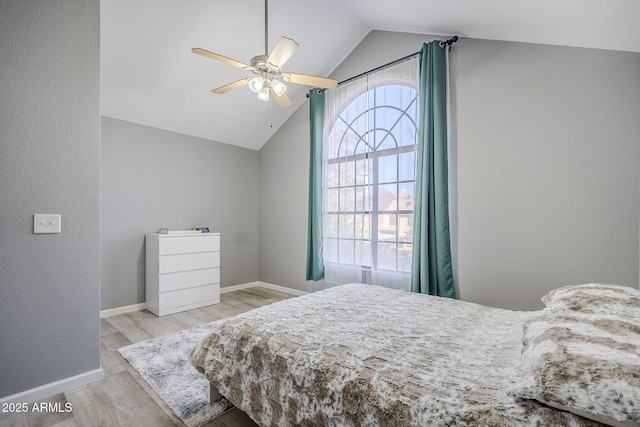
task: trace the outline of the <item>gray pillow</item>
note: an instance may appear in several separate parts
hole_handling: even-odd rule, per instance
[[[541,298],[547,307],[547,311],[559,312],[564,311],[572,311],[585,313],[612,314],[618,315],[624,318],[640,318],[640,290],[627,286],[608,284],[590,283],[592,284],[571,285],[552,290],[546,295]]]
[[[564,305],[570,299],[558,298],[563,293],[555,293],[550,305],[524,324],[521,381],[509,392],[516,398],[533,399],[550,406],[607,424],[615,426],[640,426],[640,317],[629,317],[611,313],[611,300],[606,304],[590,301],[587,312],[563,309],[559,310],[554,304]],[[604,307],[599,314],[591,312],[594,306]],[[619,311],[619,301],[614,304],[613,311]]]

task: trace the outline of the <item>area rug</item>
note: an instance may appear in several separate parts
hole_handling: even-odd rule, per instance
[[[133,366],[188,427],[197,427],[221,415],[233,406],[224,398],[210,405],[208,401],[208,391],[209,383],[203,375],[197,372],[189,360],[189,353],[196,344],[209,333],[218,322],[216,321],[168,335],[132,344],[118,349],[119,353]]]

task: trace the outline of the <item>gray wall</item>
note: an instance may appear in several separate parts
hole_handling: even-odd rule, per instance
[[[259,268],[261,281],[304,291],[311,290],[304,281],[306,270],[306,253],[309,151],[309,103],[305,102],[280,129],[260,151],[260,251]]]
[[[176,229],[188,229],[194,226],[209,226],[212,231],[221,232],[221,286],[258,281],[258,152],[109,118],[102,117],[102,180],[101,185],[102,205],[102,310],[142,303],[145,299],[144,235],[165,227]]]
[[[59,380],[99,369],[100,206],[99,2],[95,0],[24,1],[0,1],[0,169],[0,397],[5,397]],[[50,235],[32,234],[34,213],[54,213],[62,215],[62,233]]]
[[[452,203],[458,207],[452,220],[454,253],[459,296],[465,300],[514,309],[540,309],[540,297],[550,289],[564,284],[600,281],[638,286],[639,255],[640,111],[640,54],[491,41],[462,39],[451,51],[451,96],[454,131],[452,142]],[[303,290],[312,290],[312,283],[305,282],[307,193],[309,138],[307,102],[260,151],[261,208],[260,280]],[[332,74],[338,81],[419,50],[423,42],[433,39],[423,35],[373,31]]]
[[[474,40],[463,40],[457,48],[452,65],[456,82],[458,145],[458,238],[459,280],[462,298],[480,302],[519,308],[534,308],[542,304],[537,300],[546,291],[563,284],[590,282],[609,282],[638,286],[638,265],[640,136],[640,55],[620,52]]]

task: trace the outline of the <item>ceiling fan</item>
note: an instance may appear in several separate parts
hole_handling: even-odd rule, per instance
[[[295,40],[282,36],[270,54],[268,52],[268,0],[265,0],[265,54],[256,56],[251,59],[250,65],[201,48],[192,48],[192,52],[252,72],[255,76],[242,79],[211,90],[215,94],[223,94],[231,90],[247,85],[251,91],[257,94],[257,99],[263,101],[269,101],[271,94],[281,108],[291,105],[291,101],[285,93],[287,88],[282,81],[316,87],[334,89],[337,85],[337,81],[333,79],[302,74],[283,72],[282,67],[285,63],[295,52],[300,45],[294,41]]]

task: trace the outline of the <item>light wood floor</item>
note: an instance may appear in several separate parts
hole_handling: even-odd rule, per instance
[[[72,412],[48,413],[31,412],[18,414],[0,414],[0,427],[73,426],[84,427],[147,426],[151,427],[184,425],[181,421],[148,384],[116,350],[123,346],[231,316],[258,307],[289,298],[293,295],[260,287],[254,287],[220,295],[222,303],[158,318],[147,310],[128,313],[101,319],[101,365],[105,372],[105,378],[98,382],[53,396],[42,402],[58,403],[62,409],[69,402],[72,408]],[[257,425],[246,415],[238,409],[234,409],[208,423],[205,427],[243,427]]]

